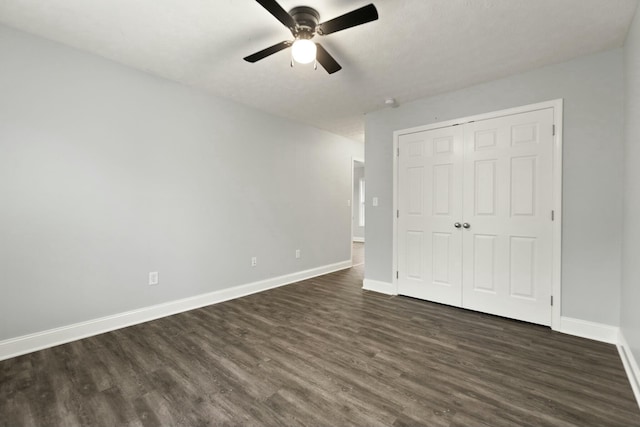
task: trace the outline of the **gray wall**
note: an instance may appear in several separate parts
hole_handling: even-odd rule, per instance
[[[363,157],[362,144],[253,110],[43,39],[0,26],[0,246],[0,340],[350,259],[350,238],[351,156]],[[159,286],[147,286],[149,270],[161,273]],[[250,268],[250,256],[258,256],[258,267]],[[295,260],[295,249],[302,249],[302,259]]]
[[[612,325],[618,325],[620,313],[621,241],[623,162],[623,52],[617,49],[445,94],[366,115],[365,156],[367,163],[367,221],[366,234],[367,248],[366,279],[392,282],[392,237],[393,227],[392,200],[392,131],[543,101],[564,98],[564,112],[563,253],[562,276],[563,286],[562,315]],[[379,208],[371,207],[371,198],[379,196]]]
[[[636,361],[640,362],[640,12],[636,12],[631,31],[628,36],[625,48],[626,100],[626,127],[625,158],[626,162],[624,218],[623,225],[623,256],[621,330],[629,345]]]
[[[354,180],[353,187],[354,191],[353,198],[353,237],[364,238],[365,227],[359,226],[359,207],[360,193],[359,182],[361,178],[364,178],[365,171],[364,166],[360,167],[354,167]],[[365,193],[366,191],[366,182],[365,184]],[[366,218],[365,223],[366,225]]]

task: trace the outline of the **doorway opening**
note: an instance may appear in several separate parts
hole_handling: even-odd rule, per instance
[[[366,186],[365,177],[365,164],[363,159],[352,158],[352,176],[351,231],[351,245],[352,249],[351,256],[353,266],[362,265],[365,261],[364,257],[365,233],[365,190]]]

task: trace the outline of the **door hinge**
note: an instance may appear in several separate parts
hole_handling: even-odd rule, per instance
[[[396,271],[396,279],[399,279],[399,273],[400,272]]]
[[[552,135],[555,136],[556,134],[556,125],[554,125],[556,124],[552,125]]]
[[[397,210],[397,218],[399,218],[399,210]]]
[[[551,212],[551,220],[554,221],[555,219],[555,212],[553,209]]]
[[[553,294],[550,298],[550,305],[553,306],[554,301],[553,296]]]
[[[400,154],[400,149],[398,146],[397,151],[397,155],[399,158]]]

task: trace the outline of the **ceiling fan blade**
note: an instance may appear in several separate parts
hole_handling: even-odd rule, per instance
[[[291,46],[292,42],[288,41],[284,41],[275,45],[274,45],[255,53],[244,58],[245,61],[249,62],[254,63],[266,57],[278,52]]]
[[[372,4],[360,8],[318,25],[318,33],[324,35],[329,34],[356,26],[379,19],[376,7]]]
[[[294,19],[274,0],[255,0],[262,6],[278,20],[292,31],[296,28],[296,23]]]
[[[316,55],[316,59],[323,67],[330,74],[332,74],[342,69],[342,68],[332,56],[318,43],[316,43],[317,50]]]

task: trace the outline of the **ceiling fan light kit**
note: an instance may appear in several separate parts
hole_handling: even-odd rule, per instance
[[[303,64],[307,64],[315,61],[321,64],[329,74],[333,74],[342,68],[332,56],[318,43],[312,41],[315,35],[323,36],[379,19],[375,5],[370,4],[323,23],[319,23],[320,14],[314,9],[306,6],[296,7],[287,12],[274,0],[255,0],[291,31],[294,41],[284,41],[243,58],[248,62],[254,63],[289,47],[292,47],[292,67],[294,61]]]
[[[298,39],[293,42],[292,48],[292,58],[297,62],[303,64],[307,64],[315,60],[316,60],[317,49],[315,43],[308,39]]]

